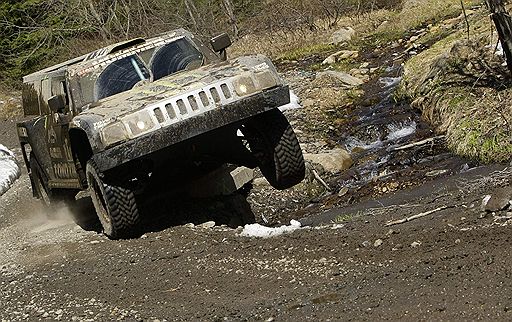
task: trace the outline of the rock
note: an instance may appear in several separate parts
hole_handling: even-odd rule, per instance
[[[346,195],[349,191],[350,190],[346,187],[344,187],[341,189],[340,190],[338,194],[339,197],[342,197]]]
[[[411,243],[411,247],[413,248],[417,248],[417,247],[421,246],[422,243],[418,241],[414,241],[416,242]]]
[[[491,195],[486,196],[483,200],[482,205],[482,210],[489,212],[495,212],[505,210],[511,206],[512,200],[512,186],[508,186],[510,187],[505,187],[497,190]]]
[[[210,221],[206,222],[200,225],[200,227],[206,229],[210,229],[214,227],[215,227],[216,223],[213,221]]]
[[[333,44],[337,45],[344,42],[349,42],[354,37],[356,33],[354,29],[350,27],[345,27],[333,33],[332,37],[331,39]]]
[[[304,159],[313,163],[321,165],[326,171],[333,173],[338,173],[348,169],[353,165],[353,161],[350,155],[346,150],[340,149],[336,149],[325,153],[313,154],[305,154]]]
[[[327,65],[331,65],[343,60],[345,60],[351,58],[356,58],[359,56],[359,52],[357,51],[343,50],[335,53],[331,55],[324,60],[322,64]]]
[[[336,63],[337,62],[336,57],[337,56],[331,55],[322,62],[323,65],[332,65]]]
[[[364,241],[362,244],[363,247],[369,247],[370,246],[370,242],[368,241]]]
[[[319,73],[317,77],[324,78],[333,78],[343,83],[346,87],[351,88],[359,86],[365,83],[364,82],[363,80],[357,77],[355,77],[347,73],[334,71],[325,71],[327,72],[323,72]]]
[[[379,239],[374,242],[374,247],[378,247],[382,246],[383,242],[383,240],[381,239]]]

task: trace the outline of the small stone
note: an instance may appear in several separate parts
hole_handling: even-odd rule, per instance
[[[369,247],[370,246],[370,242],[368,241],[364,241],[362,244],[363,247]]]
[[[90,244],[98,244],[101,242],[99,241],[91,241]]]
[[[414,248],[416,248],[422,245],[423,244],[419,241],[414,241],[416,242],[411,243],[411,247]]]
[[[191,223],[186,224],[183,226],[186,228],[190,228],[188,229],[193,228],[195,227],[195,224]]]
[[[61,315],[63,312],[63,310],[61,309],[57,309],[59,310],[55,311],[56,316],[57,315]]]
[[[496,190],[492,195],[485,196],[482,203],[482,210],[489,212],[496,212],[500,211],[505,210],[511,205],[512,197],[512,186]]]
[[[455,242],[455,244],[460,244],[461,242],[461,240],[460,239],[456,239]]]
[[[345,196],[349,191],[350,190],[346,187],[344,187],[339,191],[338,196],[341,197]]]
[[[383,240],[381,239],[377,239],[374,243],[374,247],[378,247],[382,246],[383,242]]]

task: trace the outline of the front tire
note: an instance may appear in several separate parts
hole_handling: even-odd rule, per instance
[[[274,188],[281,190],[290,188],[301,182],[305,176],[305,164],[301,148],[294,132],[286,117],[277,109],[274,109],[254,117],[241,129],[245,137],[263,175]]]
[[[141,233],[140,218],[138,209],[133,191],[128,187],[124,187],[117,184],[111,184],[106,182],[94,163],[95,162],[89,161],[86,167],[86,176],[92,200],[103,229],[103,233],[111,239],[126,239],[139,237]]]

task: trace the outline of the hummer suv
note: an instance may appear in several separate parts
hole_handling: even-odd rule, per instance
[[[113,239],[136,237],[140,232],[140,217],[136,197],[151,187],[169,191],[178,190],[183,183],[205,175],[227,164],[258,168],[275,189],[287,189],[302,181],[305,174],[303,155],[296,137],[288,121],[278,108],[290,102],[289,90],[268,58],[258,55],[227,60],[226,49],[232,44],[226,33],[211,40],[212,51],[188,31],[180,29],[149,39],[136,39],[115,44],[24,77],[23,94],[24,115],[33,117],[16,125],[26,165],[30,174],[34,196],[43,200],[48,205],[63,200],[72,204],[77,194],[86,192],[90,195],[104,234]]]

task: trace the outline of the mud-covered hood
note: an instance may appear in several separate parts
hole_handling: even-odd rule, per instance
[[[173,75],[168,76],[154,82],[148,82],[135,87],[130,90],[101,100],[91,104],[80,114],[86,116],[86,115],[100,117],[105,121],[110,120],[114,121],[119,118],[161,101],[193,91],[224,79],[229,79],[262,67],[267,66],[275,72],[275,68],[267,57],[258,55],[242,57],[228,62],[207,65],[191,71],[183,71]]]

